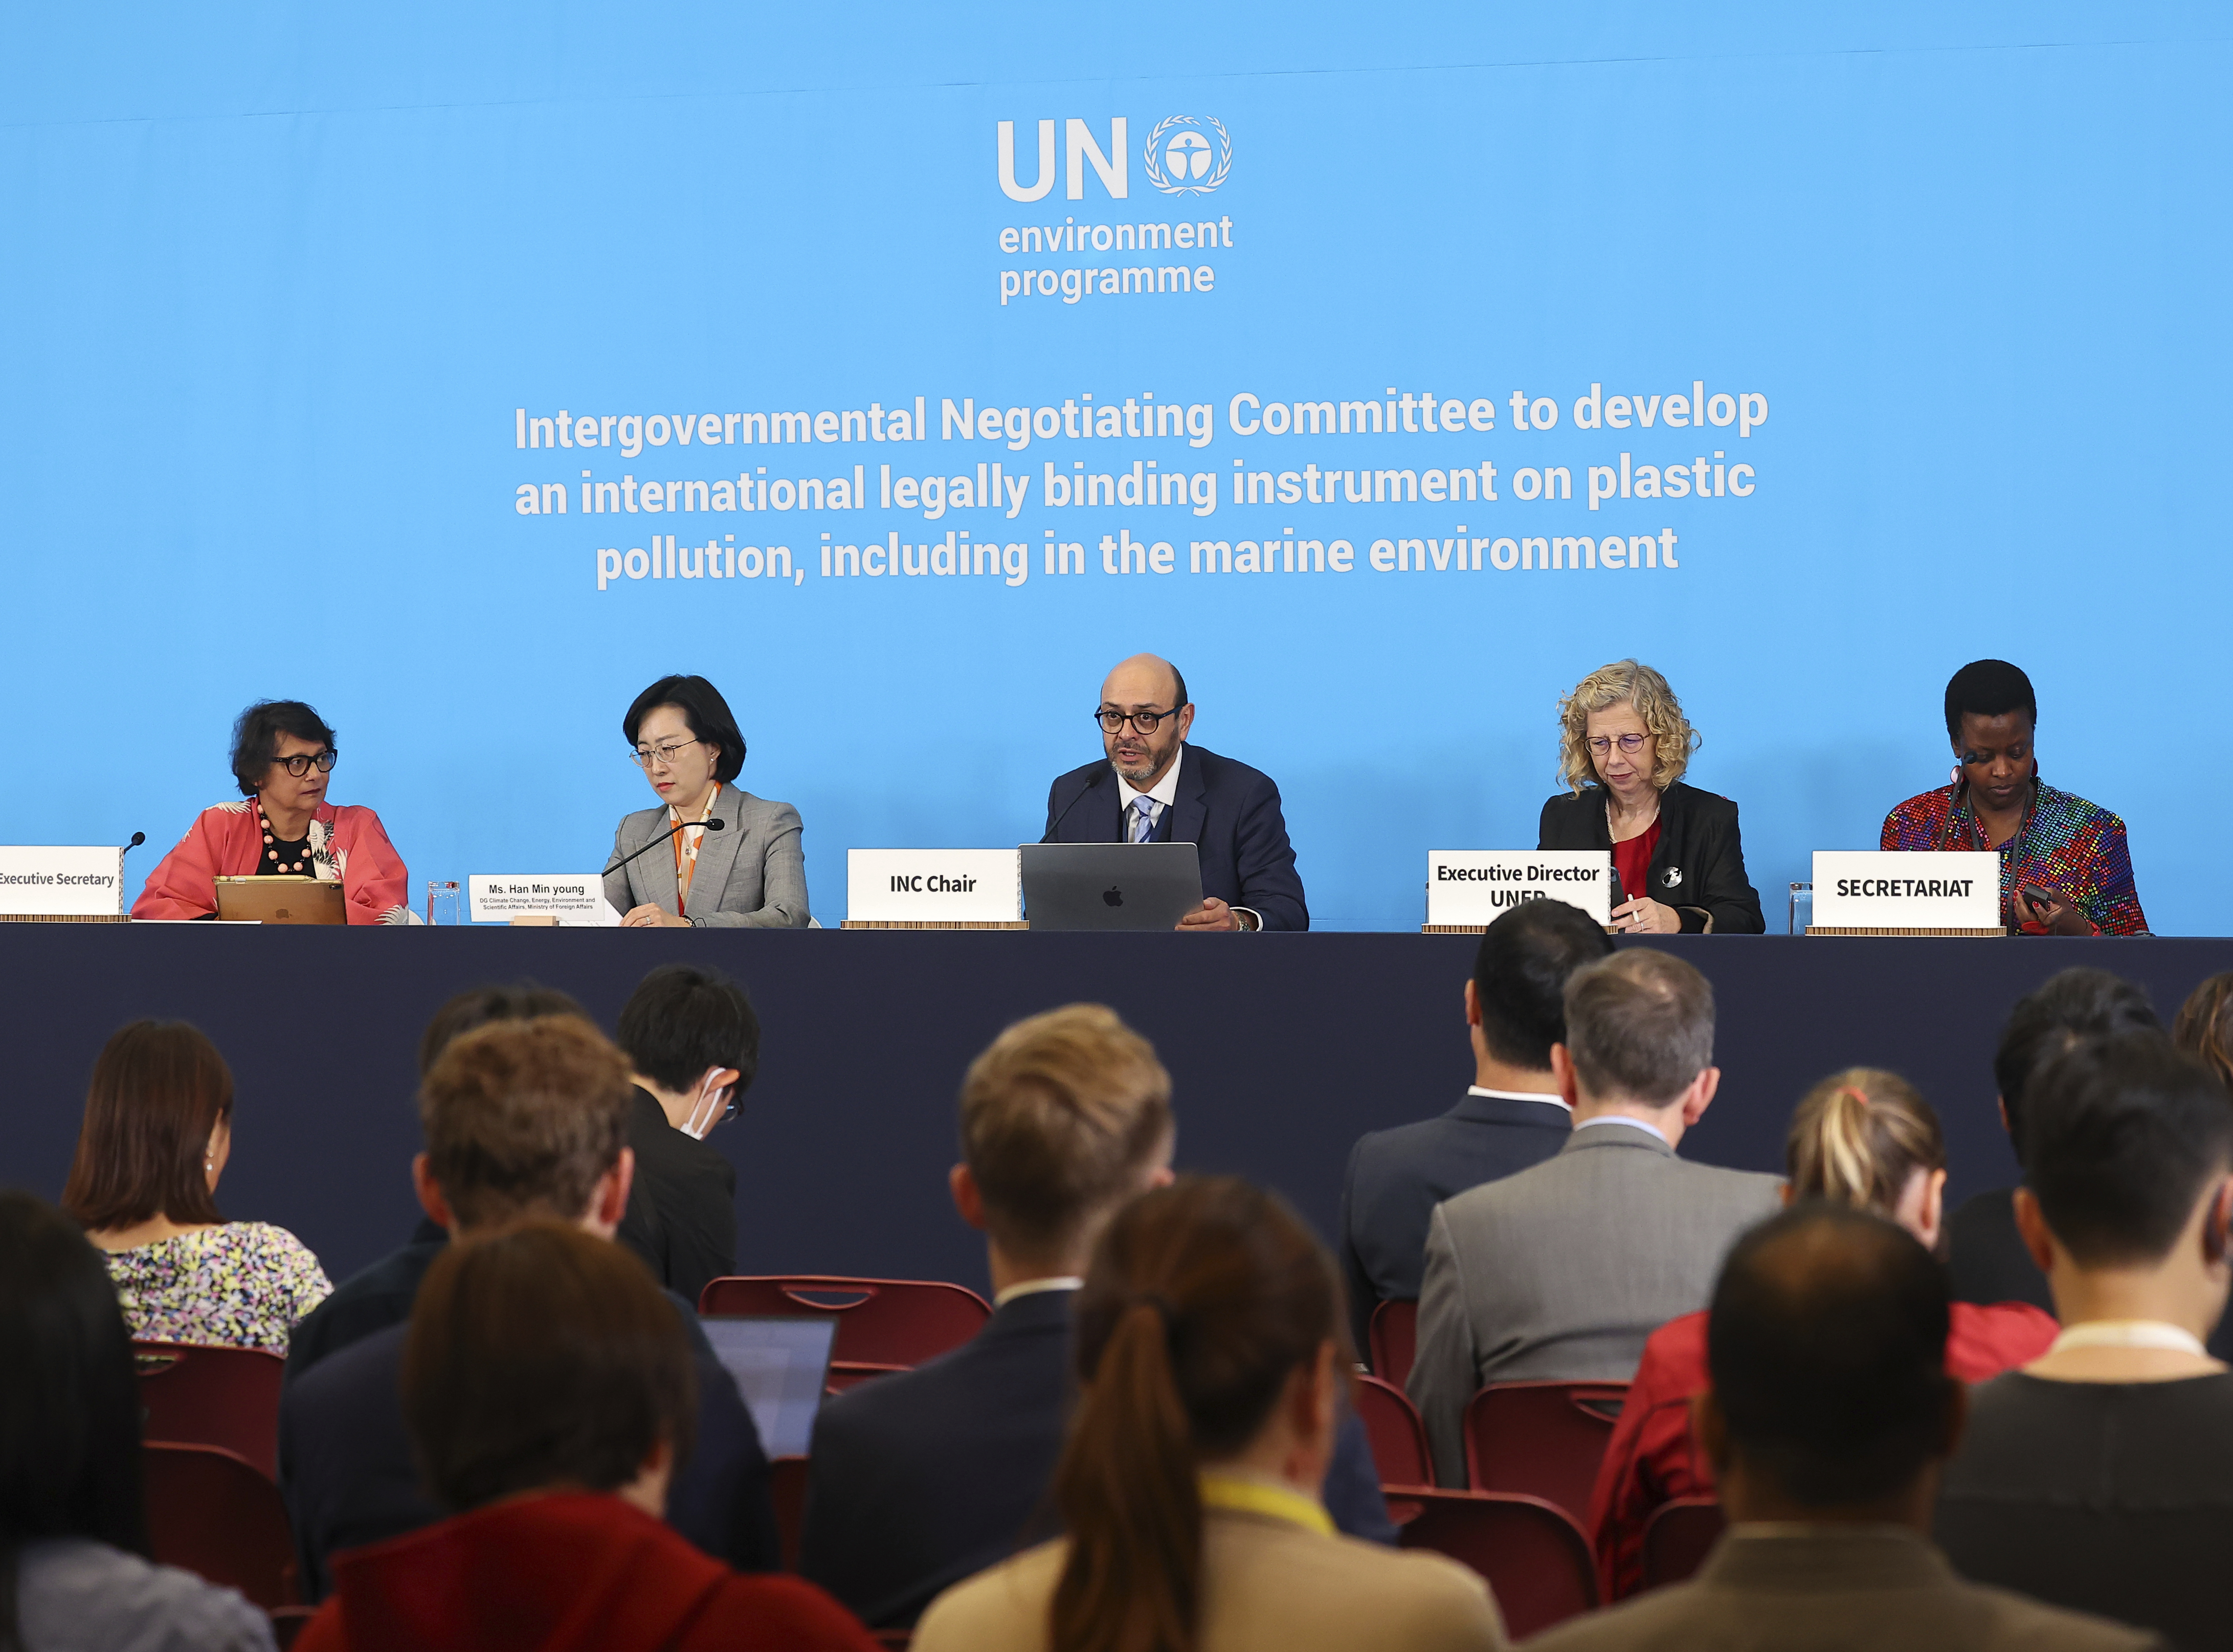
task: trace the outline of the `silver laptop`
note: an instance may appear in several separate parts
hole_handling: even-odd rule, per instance
[[[1020,846],[1022,888],[1027,920],[1033,930],[1090,931],[1169,931],[1183,914],[1201,906],[1202,894],[1197,845],[1188,842],[1028,844]]]
[[[769,1458],[807,1456],[814,1423],[824,1395],[837,1324],[834,1314],[791,1317],[705,1316],[699,1321],[718,1358],[735,1380]]]

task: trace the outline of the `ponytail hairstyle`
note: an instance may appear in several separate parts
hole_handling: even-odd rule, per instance
[[[1935,1112],[1915,1089],[1898,1075],[1882,1070],[1856,1067],[1832,1075],[1810,1089],[1795,1109],[1787,1141],[1787,1166],[1794,1196],[1822,1198],[1887,1217],[1893,1215],[1913,1174],[1943,1170],[1946,1155],[1942,1129]]]
[[[1076,1305],[1075,1371],[1083,1389],[1052,1487],[1071,1543],[1051,1606],[1051,1652],[1195,1652],[1201,1579],[1202,1510],[1198,1477],[1202,1465],[1237,1454],[1263,1429],[1290,1376],[1331,1343],[1345,1371],[1351,1363],[1339,1281],[1326,1251],[1281,1198],[1234,1178],[1187,1178],[1140,1197],[1118,1213],[1098,1244]]]

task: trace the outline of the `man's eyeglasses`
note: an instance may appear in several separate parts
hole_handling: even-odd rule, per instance
[[[1631,732],[1618,737],[1617,742],[1623,753],[1632,755],[1643,748],[1648,736],[1643,733]],[[1608,754],[1615,742],[1614,738],[1602,736],[1589,738],[1586,743],[1592,753],[1600,758]]]
[[[283,768],[291,777],[304,777],[314,765],[321,772],[330,772],[337,760],[337,753],[330,747],[312,754],[297,754],[283,758],[275,758],[274,762]]]
[[[1137,711],[1128,713],[1113,708],[1103,708],[1096,712],[1097,720],[1103,730],[1112,734],[1120,732],[1128,722],[1142,735],[1152,735],[1162,720],[1177,716],[1180,707],[1169,712]]]
[[[655,747],[639,747],[629,753],[629,759],[638,766],[648,770],[654,767],[672,768],[677,753],[690,745],[701,743],[694,739],[670,743]]]

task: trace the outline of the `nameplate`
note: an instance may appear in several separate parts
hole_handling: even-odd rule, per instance
[[[506,923],[519,918],[554,919],[559,927],[619,927],[622,916],[607,901],[602,874],[570,875],[472,875],[467,879],[470,922]]]
[[[1816,851],[1813,855],[1813,902],[1808,933],[1878,933],[2000,934],[2005,931],[2001,911],[1999,855],[1992,852]]]
[[[0,846],[0,916],[38,918],[114,918],[121,910],[121,849],[114,846]]]
[[[847,927],[1020,927],[1022,917],[1019,852],[1011,848],[973,849],[850,849],[848,857]]]
[[[1452,850],[1429,852],[1426,923],[1429,929],[1479,929],[1527,900],[1558,899],[1578,907],[1603,926],[1611,920],[1611,855],[1603,850]]]

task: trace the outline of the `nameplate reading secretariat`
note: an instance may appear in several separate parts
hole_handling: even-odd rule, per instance
[[[607,901],[602,874],[570,875],[471,875],[467,880],[470,921],[505,923],[516,919],[555,919],[559,927],[618,927],[622,917]]]
[[[114,846],[0,846],[0,919],[114,920],[121,914],[121,850]]]
[[[1023,928],[1019,852],[1012,849],[850,849],[846,927],[921,928]]]
[[[1428,930],[1479,930],[1525,900],[1554,898],[1579,907],[1602,925],[1609,923],[1611,909],[1611,855],[1602,850],[1460,850],[1429,852],[1425,924]]]
[[[1816,851],[1813,856],[1813,904],[1808,933],[1997,935],[2005,933],[2001,911],[2000,856],[1993,852]]]

